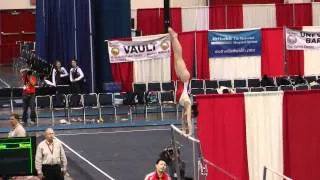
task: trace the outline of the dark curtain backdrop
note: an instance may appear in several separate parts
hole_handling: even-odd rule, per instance
[[[103,41],[113,38],[122,38],[131,36],[130,7],[130,0],[93,0],[93,11],[95,24],[94,29],[95,54],[96,68],[95,67],[96,74],[96,78],[97,90],[100,91],[103,89],[103,83],[113,81],[112,74],[112,68],[107,54],[107,50],[106,43]]]
[[[90,26],[89,21],[89,0],[56,0],[52,1],[46,0],[37,0],[37,26],[36,43],[37,54],[41,57],[45,59],[50,63],[54,63],[55,60],[60,60],[64,66],[68,69],[70,68],[70,60],[75,57],[78,61],[80,66],[84,72],[87,81],[86,88],[87,91],[95,91],[91,87],[93,77],[91,71],[91,67],[93,63],[91,63],[91,51],[89,38],[90,34],[89,30]]]
[[[86,77],[93,77],[91,78],[86,78],[87,82],[86,88],[92,87],[93,91],[91,92],[96,92],[95,83],[95,69],[94,54],[92,51],[92,62],[91,59],[91,55],[90,34],[90,16],[92,20],[92,15],[88,16],[90,13],[89,9],[89,5],[90,1],[88,0],[75,0],[76,4],[75,3],[76,11],[76,36],[77,42],[76,46],[77,54],[77,60],[79,61],[83,71]]]

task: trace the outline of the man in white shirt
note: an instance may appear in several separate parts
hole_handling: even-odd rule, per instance
[[[23,126],[20,124],[19,119],[19,115],[15,113],[14,113],[9,116],[9,123],[11,124],[12,128],[9,133],[8,136],[9,138],[14,137],[24,137],[26,136],[26,132]]]
[[[63,67],[61,66],[61,62],[57,60],[55,64],[55,66],[52,72],[52,82],[54,85],[54,86],[58,85],[62,85],[67,84],[67,79],[66,79],[69,74],[68,74],[67,70]]]
[[[83,93],[83,86],[85,82],[85,78],[83,72],[79,66],[78,67],[77,62],[74,58],[71,62],[72,68],[70,70],[70,81],[75,94]]]
[[[55,139],[54,132],[52,128],[48,128],[45,133],[45,140],[44,140],[38,145],[36,153],[35,164],[38,175],[38,177],[42,179],[45,178],[45,180],[64,180],[64,176],[66,173],[67,161],[65,153],[62,145],[59,140]]]

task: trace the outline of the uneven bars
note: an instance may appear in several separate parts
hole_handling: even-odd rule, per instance
[[[101,173],[109,179],[112,180],[116,180],[108,174],[103,171],[98,167],[96,166],[88,160],[82,156],[70,147],[67,145],[62,141],[56,137],[54,138],[56,139],[60,142],[67,148],[72,152],[82,159],[82,160],[86,162],[90,165],[95,169]]]
[[[272,169],[265,166],[264,167],[264,172],[263,176],[264,180],[266,180],[266,171],[268,170],[277,175],[287,180],[292,180],[292,178],[290,178],[284,175],[279,173]]]
[[[197,139],[190,136],[185,136],[183,132],[178,128],[172,124],[171,123],[171,128],[172,128],[179,133],[184,136],[188,139],[195,142],[199,143],[201,142]]]

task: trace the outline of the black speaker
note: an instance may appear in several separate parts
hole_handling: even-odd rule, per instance
[[[168,33],[168,27],[170,27],[170,0],[164,0],[164,32],[167,33]]]

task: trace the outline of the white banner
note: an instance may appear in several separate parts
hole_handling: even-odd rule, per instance
[[[154,39],[143,41],[108,41],[108,48],[110,63],[118,63],[135,61],[148,60],[153,60],[166,58],[170,58],[171,52],[171,47],[169,35],[164,35],[162,36]]]
[[[320,49],[320,32],[312,32],[296,30],[286,28],[286,49],[289,50],[311,50]]]

